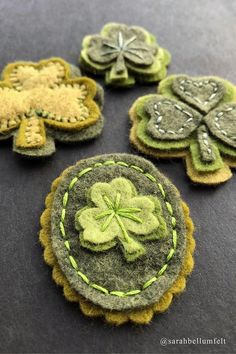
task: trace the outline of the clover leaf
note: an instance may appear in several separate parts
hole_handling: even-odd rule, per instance
[[[38,63],[18,62],[8,65],[3,72],[3,79],[0,83],[0,138],[7,138],[14,135],[14,150],[18,152],[28,154],[32,156],[39,154],[46,155],[53,152],[55,148],[53,140],[54,133],[58,135],[62,132],[61,137],[63,141],[63,133],[67,138],[64,140],[70,141],[70,134],[76,133],[87,127],[96,123],[100,116],[100,110],[94,99],[97,89],[95,82],[91,79],[74,76],[70,65],[61,59],[53,59],[43,60]]]
[[[170,60],[170,55],[166,50],[159,48],[155,40],[154,36],[141,27],[134,26],[129,27],[123,24],[111,23],[104,26],[100,35],[93,35],[85,37],[83,44],[83,48],[80,59],[82,67],[90,71],[106,75],[106,83],[117,85],[130,85],[134,83],[134,77],[139,78],[143,81],[157,81],[166,75],[166,67]]]
[[[138,195],[135,187],[132,182],[127,179],[122,177],[113,179],[110,183],[99,182],[94,184],[89,191],[88,206],[78,211],[75,217],[75,224],[76,228],[80,233],[80,241],[82,246],[94,251],[105,251],[113,247],[118,243],[121,247],[124,255],[127,261],[133,261],[144,254],[146,250],[144,246],[141,242],[147,240],[154,240],[159,238],[165,236],[166,228],[165,222],[162,216],[160,204],[156,197]]]
[[[134,108],[130,113],[135,112],[137,119],[137,128],[136,132],[138,141],[146,147],[150,147],[153,155],[161,156],[162,151],[164,156],[184,156],[183,152],[189,150],[192,161],[193,168],[200,173],[213,173],[225,167],[223,160],[224,155],[230,156],[235,159],[236,153],[236,105],[235,101],[236,91],[234,86],[230,83],[222,79],[215,77],[192,78],[187,76],[179,75],[175,76],[173,75],[162,81],[159,86],[158,95],[150,95],[142,97],[134,104]],[[202,179],[199,174],[199,181]]]

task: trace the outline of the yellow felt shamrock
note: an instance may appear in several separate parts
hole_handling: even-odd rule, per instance
[[[2,75],[3,79],[0,83],[0,138],[4,139],[14,135],[14,151],[31,156],[41,156],[49,155],[55,151],[54,138],[63,141],[78,141],[83,140],[84,130],[91,126],[96,126],[87,137],[94,137],[102,125],[97,123],[101,117],[100,109],[95,100],[102,101],[96,96],[101,95],[101,91],[93,80],[85,77],[78,77],[80,72],[62,59],[58,58],[52,58],[47,60],[43,60],[37,63],[27,62],[17,62],[7,65]]]

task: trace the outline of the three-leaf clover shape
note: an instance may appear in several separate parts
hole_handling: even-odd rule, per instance
[[[52,136],[49,137],[45,130],[56,131],[58,135],[61,132],[66,135],[66,140],[70,140],[69,135],[96,123],[100,115],[100,110],[94,100],[97,90],[96,83],[91,79],[80,77],[75,77],[72,71],[72,67],[62,59],[56,58],[52,58],[48,60],[43,60],[38,63],[24,62],[18,62],[7,65],[2,75],[3,79],[0,83],[0,138],[4,139],[14,135],[14,150],[18,150],[31,152],[40,149],[46,153],[48,148],[48,143],[52,140]],[[59,140],[63,140],[62,134]]]
[[[124,255],[127,261],[133,261],[144,254],[146,250],[144,246],[141,242],[147,240],[154,240],[165,236],[166,230],[166,225],[162,213],[160,203],[157,198],[158,197],[138,195],[137,191],[133,183],[129,180],[122,177],[113,179],[110,183],[97,182],[90,188],[88,200],[88,205],[77,212],[75,216],[75,224],[76,228],[80,233],[80,241],[82,246],[93,251],[105,251],[113,247],[118,243],[121,247]]]
[[[206,172],[213,173],[223,167],[224,163],[221,155],[236,157],[236,91],[234,86],[227,81],[216,77],[211,77],[193,78],[181,75],[168,77],[160,83],[158,95],[153,95],[145,96],[139,99],[135,107],[137,115],[140,119],[138,124],[137,135],[141,142],[157,151],[157,156],[159,151],[169,152],[170,156],[176,152],[186,151],[190,150],[193,165],[195,169],[201,173]]]
[[[112,84],[119,83],[125,85],[134,83],[134,76],[139,76],[148,81],[158,81],[158,75],[162,70],[162,79],[167,71],[163,69],[168,63],[170,59],[169,53],[158,46],[154,37],[143,28],[135,26],[129,27],[123,24],[111,23],[103,27],[100,35],[93,35],[85,37],[83,44],[83,49],[81,53],[81,62],[84,67],[96,73],[106,73],[106,82]]]

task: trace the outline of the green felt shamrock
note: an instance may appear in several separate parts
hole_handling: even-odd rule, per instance
[[[160,83],[158,91],[159,95],[150,95],[144,96],[138,99],[133,106],[130,112],[131,118],[134,124],[131,134],[131,140],[140,150],[144,150],[157,157],[185,157],[188,165],[189,175],[195,182],[214,184],[222,182],[230,177],[225,161],[231,166],[236,157],[236,91],[234,85],[227,81],[216,77],[207,77],[193,78],[181,75],[174,75],[167,78]],[[191,159],[191,172],[190,170],[189,159]]]
[[[91,72],[105,74],[106,78],[106,83],[114,85],[125,86],[131,85],[135,83],[135,78],[140,81],[153,82],[158,81],[166,76],[166,67],[170,60],[170,55],[166,50],[159,47],[156,42],[155,37],[144,29],[136,26],[129,27],[123,24],[113,23],[109,23],[102,28],[101,35],[94,35],[86,36],[83,42],[83,49],[81,53],[80,60],[82,66]]]
[[[161,214],[161,207],[157,198],[152,196],[139,196],[133,184],[127,179],[122,177],[113,179],[110,183],[97,182],[90,188],[88,204],[90,205],[76,212],[75,222],[76,228],[80,233],[80,241],[82,246],[94,251],[104,251],[114,247],[118,242],[122,249],[125,257],[127,261],[133,261],[145,253],[145,247],[138,241],[153,240],[165,236],[165,222]]]

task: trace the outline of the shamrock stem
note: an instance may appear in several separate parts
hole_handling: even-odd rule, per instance
[[[16,139],[16,144],[17,148],[39,148],[43,147],[46,142],[46,135],[43,118],[39,118],[34,114],[28,118],[26,118],[22,119],[21,123]]]
[[[136,241],[128,235],[128,233],[119,215],[115,214],[115,217],[121,229],[123,235],[123,239],[122,237],[119,237],[120,242],[121,242],[128,260],[132,261],[139,257],[141,255],[145,253],[145,249],[140,243]]]
[[[215,159],[215,155],[213,149],[213,145],[210,138],[205,125],[201,125],[197,130],[197,135],[198,145],[200,150],[201,158],[203,162],[207,162],[209,163],[214,161]]]
[[[115,66],[115,70],[117,74],[120,74],[126,71],[126,69],[124,57],[122,52],[121,51],[117,57],[116,63]]]

